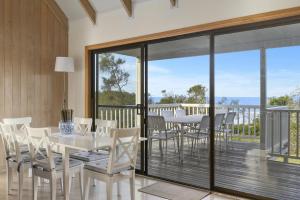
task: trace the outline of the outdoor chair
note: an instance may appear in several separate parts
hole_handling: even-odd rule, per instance
[[[167,159],[168,146],[168,142],[169,140],[173,140],[174,144],[174,148],[176,152],[176,137],[178,136],[177,131],[178,130],[171,129],[167,129],[166,124],[164,117],[160,116],[148,116],[148,127],[149,135],[148,133],[149,149],[149,153],[150,157],[152,154],[152,150],[153,146],[152,145],[153,141],[159,141],[159,146],[161,154],[162,155],[163,155],[163,151],[162,142],[165,142],[165,156]]]
[[[200,123],[198,123],[193,126],[189,127],[188,131],[183,135],[184,138],[191,139],[192,141],[191,151],[193,151],[199,144],[199,143],[201,140],[208,143],[209,139],[209,122],[210,124],[209,116],[203,116]]]

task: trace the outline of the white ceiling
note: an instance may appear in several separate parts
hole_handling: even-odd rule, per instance
[[[255,50],[263,48],[275,48],[293,46],[300,46],[300,24],[292,24],[283,26],[270,28],[260,29],[216,36],[215,41],[215,52],[220,53],[243,51],[251,50]],[[203,36],[201,37],[195,37],[184,39],[152,44],[148,46],[148,60],[156,60],[176,58],[204,55],[209,55],[209,36]],[[137,57],[140,57],[140,52],[135,49],[131,49],[129,50],[121,51],[115,53]]]
[[[84,10],[79,1],[80,0],[55,0],[60,7],[64,12],[69,19],[70,20],[74,20],[82,18],[87,17],[87,15]],[[90,0],[90,2],[94,8],[97,12],[98,13],[102,13],[123,8],[121,1],[122,0]],[[141,3],[147,1],[151,1],[149,0],[132,0],[133,4],[133,6],[138,3]]]

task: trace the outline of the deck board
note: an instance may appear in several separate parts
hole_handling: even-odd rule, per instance
[[[247,143],[233,142],[230,149],[229,147],[227,151],[223,148],[221,152],[218,145],[216,145],[215,158],[216,167],[215,182],[216,186],[224,188],[271,198],[280,199],[300,199],[300,165],[283,163],[270,160],[259,155],[259,144],[251,143]],[[207,188],[209,184],[209,169],[208,150],[206,145],[202,144],[199,148],[199,152],[191,153],[190,146],[186,142],[184,150],[184,162],[182,165],[179,163],[178,154],[174,149],[172,144],[168,148],[167,160],[161,155],[157,144],[153,145],[152,155],[148,161],[148,173],[150,175],[185,183],[196,186]]]

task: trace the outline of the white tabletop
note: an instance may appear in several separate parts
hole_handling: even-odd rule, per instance
[[[202,118],[205,115],[186,115],[188,116],[175,117],[165,118],[165,121],[170,123],[174,123],[187,124],[197,123],[201,122]]]
[[[56,145],[60,145],[62,146],[85,151],[91,151],[96,149],[110,147],[112,143],[112,137],[106,136],[98,136],[94,137],[90,135],[86,136],[84,136],[77,134],[67,135],[57,134],[53,134],[50,138],[49,136],[50,141],[56,144]],[[145,138],[140,137],[139,142],[144,141],[148,139]],[[130,139],[127,138],[129,143]],[[126,144],[126,141],[122,141],[125,142]]]

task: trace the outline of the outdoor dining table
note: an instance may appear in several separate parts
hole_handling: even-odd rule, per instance
[[[178,125],[179,129],[179,134],[178,139],[180,140],[179,143],[179,159],[182,164],[183,162],[184,156],[183,152],[184,144],[184,136],[183,138],[184,132],[184,126],[190,126],[196,123],[200,123],[204,115],[186,115],[188,116],[172,117],[165,117],[165,122],[174,124]]]
[[[112,143],[113,138],[109,136],[95,136],[94,132],[90,132],[83,135],[80,133],[75,133],[68,135],[64,135],[60,133],[58,128],[51,127],[51,135],[49,138],[50,141],[58,147],[59,147],[60,153],[62,153],[64,169],[64,198],[65,200],[69,200],[70,199],[69,188],[69,165],[70,151],[74,150],[85,151],[93,151],[99,149],[105,149],[110,147]],[[145,141],[148,139],[141,137],[140,136],[139,141],[140,142]],[[126,140],[122,141],[126,143]],[[127,141],[130,142],[130,140]]]

